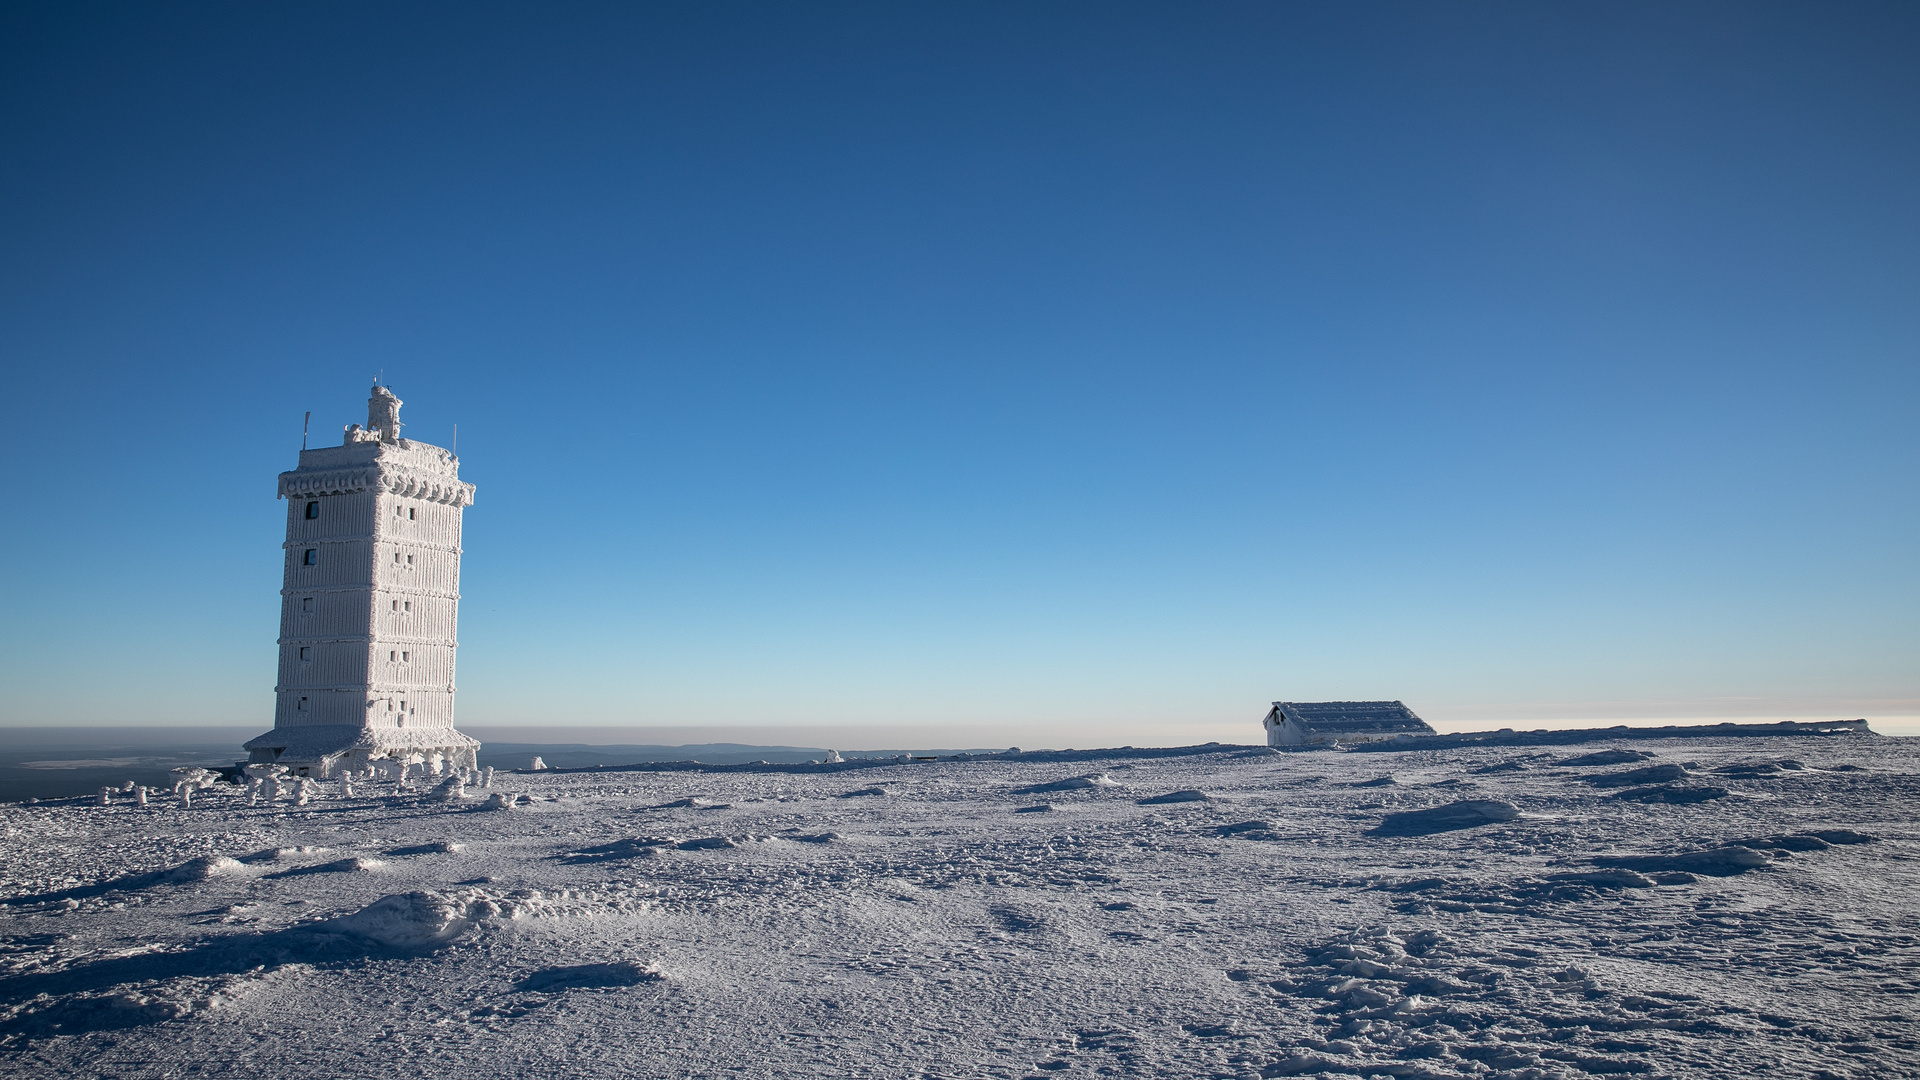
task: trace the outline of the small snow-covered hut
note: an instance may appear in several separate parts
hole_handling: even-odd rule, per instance
[[[1434,735],[1436,731],[1399,701],[1348,701],[1344,702],[1274,702],[1264,721],[1269,746],[1311,746],[1383,741],[1405,736]]]

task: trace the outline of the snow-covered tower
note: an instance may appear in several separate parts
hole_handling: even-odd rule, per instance
[[[370,392],[367,426],[349,425],[341,446],[301,451],[297,469],[279,475],[279,495],[289,502],[274,730],[245,743],[251,761],[283,763],[299,774],[322,776],[378,758],[472,768],[479,742],[454,730],[455,661],[462,512],[473,500],[475,486],[459,481],[457,459],[448,450],[400,437],[400,398],[378,384]]]

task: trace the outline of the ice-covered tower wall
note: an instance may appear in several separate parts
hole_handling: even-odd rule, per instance
[[[279,476],[279,493],[288,507],[274,730],[246,744],[255,761],[276,761],[324,776],[343,764],[379,757],[472,766],[477,742],[453,729],[462,516],[476,489],[458,478],[458,462],[448,450],[399,437],[401,399],[377,385],[369,398],[369,427],[349,426],[341,446],[301,451],[298,468]]]

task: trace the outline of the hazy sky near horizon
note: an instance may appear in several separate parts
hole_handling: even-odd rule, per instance
[[[469,724],[979,724],[1047,731],[1256,723],[1270,699],[1397,698],[1438,719],[1920,715],[1920,64],[1920,9],[1910,4],[1052,4],[60,5],[0,10],[0,332],[10,506],[0,538],[0,724],[270,723],[284,510],[273,494],[311,409],[317,446],[359,420],[376,371],[403,397],[409,436],[457,448],[479,498],[466,519],[458,714]]]

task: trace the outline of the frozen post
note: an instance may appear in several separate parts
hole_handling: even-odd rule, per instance
[[[484,771],[484,776],[482,784],[483,788],[491,788],[493,783],[494,775],[495,771],[494,767],[489,766]]]
[[[190,785],[181,785],[178,789],[179,803],[182,808],[187,808],[191,806],[191,798],[194,788]]]
[[[256,763],[246,765],[243,770],[247,783],[248,806],[258,805],[262,795],[267,795],[268,801],[272,801],[274,795],[268,794],[267,782],[280,768],[272,764]]]
[[[109,786],[104,786],[99,789],[98,801],[99,805],[104,806],[111,805],[111,794],[115,788]]]
[[[143,806],[147,806],[149,802],[149,797],[148,788],[143,785],[135,787],[134,792],[137,805]]]

